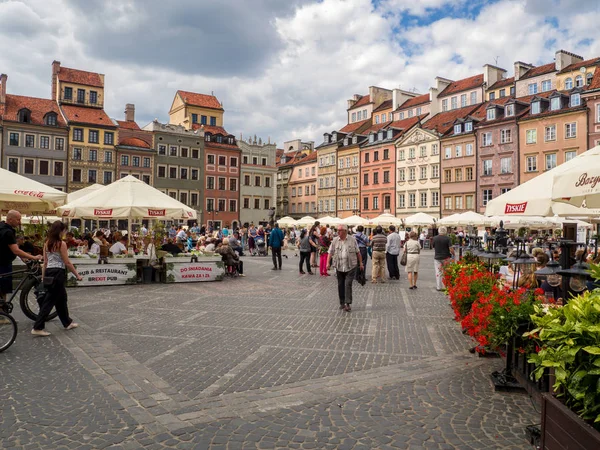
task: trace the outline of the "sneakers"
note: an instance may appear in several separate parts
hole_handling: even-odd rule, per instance
[[[40,336],[44,337],[49,336],[52,334],[44,330],[40,330],[32,329],[31,332],[32,335],[36,336]]]
[[[65,328],[68,330],[70,330],[78,327],[79,325],[77,323],[73,322],[72,321],[70,325]]]
[[[239,274],[238,273],[239,277],[246,277],[246,275],[244,274]]]

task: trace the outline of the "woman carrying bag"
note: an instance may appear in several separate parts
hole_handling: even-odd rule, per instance
[[[66,273],[65,268],[75,275],[77,280],[82,281],[81,277],[69,259],[68,254],[67,246],[63,239],[66,233],[66,225],[60,221],[56,221],[51,225],[43,250],[44,263],[43,266],[43,282],[46,290],[46,294],[43,300],[38,317],[31,332],[34,336],[50,336],[49,332],[45,331],[45,323],[53,307],[55,307],[59,318],[64,328],[68,330],[76,328],[79,326],[70,318],[67,305],[66,278]]]

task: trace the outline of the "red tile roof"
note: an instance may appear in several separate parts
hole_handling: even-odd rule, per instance
[[[362,106],[366,105],[370,103],[371,103],[370,95],[364,95],[366,96],[361,96],[361,98],[351,107],[347,109],[349,110]]]
[[[484,74],[480,74],[474,76],[453,82],[449,85],[439,94],[438,98],[450,95],[464,91],[473,89],[482,86],[484,81]]]
[[[216,134],[220,134],[224,136],[230,136],[230,135],[223,127],[197,124],[193,124],[192,126],[193,130],[202,130],[206,133]]]
[[[600,89],[600,69],[597,69],[594,74],[591,84],[588,86],[588,90],[599,89]]]
[[[117,122],[120,128],[128,129],[133,130],[140,130],[140,128],[136,122],[134,121],[121,121],[117,120],[116,122]]]
[[[560,74],[577,70],[583,67],[596,66],[600,65],[600,58],[595,57],[597,58],[594,58],[574,63],[565,67],[565,68],[558,72]]]
[[[4,113],[2,115],[3,120],[18,122],[18,114],[21,109],[26,108],[30,110],[31,114],[31,123],[37,125],[45,125],[44,116],[51,111],[57,114],[57,126],[66,127],[66,124],[61,114],[58,106],[56,102],[48,99],[43,99],[39,98],[7,94]]]
[[[97,73],[84,71],[65,67],[60,67],[60,70],[58,74],[58,79],[63,82],[73,83],[83,85],[103,88],[104,86],[101,76]]]
[[[504,87],[505,87],[509,86],[515,83],[514,77],[509,77],[511,78],[502,79],[498,81],[486,89],[491,90],[498,89]]]
[[[130,138],[126,138],[119,141],[119,145],[125,146],[136,147],[147,148],[151,148],[151,146],[147,143],[141,139],[134,137],[128,137]]]
[[[388,121],[383,123],[374,124],[370,127],[360,133],[365,135],[371,132],[376,132],[386,127],[390,124],[392,123],[392,121]]]
[[[223,110],[222,106],[215,96],[190,92],[188,91],[178,90],[177,93],[187,105],[200,107],[214,109]]]
[[[427,103],[429,103],[430,99],[430,95],[428,94],[424,94],[409,99],[407,100],[396,109],[399,110],[416,106],[421,105]]]
[[[385,100],[381,105],[376,108],[373,112],[375,112],[383,110],[392,108],[392,101],[391,99],[389,100]]]
[[[362,121],[349,124],[348,124],[339,130],[340,132],[345,133],[350,133],[355,131],[359,129],[368,122],[369,124],[371,119],[367,119]]]
[[[453,127],[455,120],[459,118],[463,118],[469,115],[481,106],[478,105],[465,107],[445,112],[439,113],[434,116],[422,125],[423,129],[433,130],[441,134],[444,134]]]
[[[314,151],[309,154],[305,156],[305,157],[294,162],[294,165],[301,165],[303,164],[315,162],[317,159],[317,152]]]
[[[580,111],[587,111],[587,106],[583,105],[575,107],[570,107],[567,101],[567,106],[560,109],[552,111],[548,109],[542,113],[531,114],[531,109],[530,107],[525,110],[524,114],[522,114],[519,120],[536,119],[538,118],[556,115],[568,112]],[[525,97],[523,97],[516,99],[526,103],[530,104],[532,99],[535,97],[549,98],[552,94],[558,92],[568,96],[568,91],[559,91],[553,90]]]
[[[61,107],[68,121],[69,122],[86,124],[101,125],[115,127],[114,123],[102,109],[90,108],[68,105],[62,105]]]
[[[422,120],[426,118],[428,114],[423,114],[421,115],[392,122],[389,126],[389,127],[399,129],[406,130],[410,128],[419,122],[419,120]]]
[[[555,62],[536,67],[534,67],[529,70],[523,75],[520,78],[520,80],[526,79],[545,74],[550,73],[555,71]]]

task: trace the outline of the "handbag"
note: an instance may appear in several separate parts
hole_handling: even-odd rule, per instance
[[[406,250],[405,250],[402,255],[400,262],[400,263],[402,266],[406,266],[407,264],[407,254]]]
[[[44,276],[43,279],[43,286],[46,288],[52,287],[52,286],[54,283],[55,277]]]

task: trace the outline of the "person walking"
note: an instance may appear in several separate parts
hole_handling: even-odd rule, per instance
[[[43,280],[46,293],[42,301],[38,317],[30,334],[37,336],[48,336],[51,334],[45,330],[45,323],[52,309],[55,307],[59,318],[64,328],[68,330],[76,328],[79,326],[70,318],[67,303],[66,278],[65,268],[69,271],[74,274],[77,280],[82,281],[81,277],[69,259],[67,246],[63,239],[67,229],[66,225],[60,221],[55,221],[51,226],[47,236],[43,251],[43,259],[44,261],[42,270]]]
[[[353,236],[356,240],[363,263],[364,266],[362,270],[358,269],[356,272],[356,279],[363,287],[366,282],[366,266],[368,258],[368,251],[369,241],[368,237],[364,233],[364,226],[360,225],[356,227],[356,232]]]
[[[314,244],[314,246],[311,246],[311,252],[310,261],[311,267],[318,268],[317,259],[317,253],[320,234],[319,226],[319,222],[317,220],[311,228],[309,233],[311,240]]]
[[[320,276],[330,276],[327,269],[327,261],[329,248],[331,244],[331,240],[328,233],[324,231],[319,238],[319,251],[320,259],[319,264]]]
[[[310,257],[311,253],[311,249],[314,245],[314,243],[310,237],[310,234],[305,231],[307,230],[302,230],[300,237],[300,241],[299,245],[300,253],[299,271],[300,275],[307,273],[313,276],[314,272],[311,271]],[[303,266],[304,262],[306,264],[307,272],[303,272]]]
[[[401,239],[394,225],[391,225],[389,228],[390,232],[387,237],[386,250],[386,261],[390,280],[393,279],[400,280],[400,272],[398,262],[398,257],[400,253]]]
[[[348,236],[348,230],[346,225],[338,225],[338,236],[334,238],[330,247],[327,262],[328,269],[335,268],[337,277],[338,287],[338,293],[340,305],[340,309],[350,312],[353,299],[352,294],[352,285],[357,267],[361,270],[364,269],[362,257],[356,241],[353,236]]]
[[[451,240],[447,235],[447,227],[441,226],[438,230],[438,235],[433,238],[434,257],[436,281],[436,289],[440,291],[444,290],[442,267],[446,261],[454,257],[454,249],[451,244]]]
[[[387,240],[386,236],[383,234],[383,230],[381,226],[376,226],[371,242],[372,254],[372,283],[377,283],[379,278],[381,279],[381,283],[385,283],[386,250]]]
[[[419,237],[419,244],[421,249],[425,248],[424,247],[424,243],[427,237],[425,230],[422,230],[422,231]]]
[[[420,259],[420,253],[421,247],[418,241],[418,234],[414,231],[409,232],[409,240],[405,243],[404,250],[407,254],[407,263],[405,267],[405,270],[407,274],[408,280],[410,286],[409,289],[416,289],[417,287],[418,272]]]
[[[282,270],[282,257],[281,252],[284,241],[284,236],[282,231],[279,227],[279,223],[275,223],[270,235],[268,243],[272,250],[272,256],[273,266],[272,270]]]

